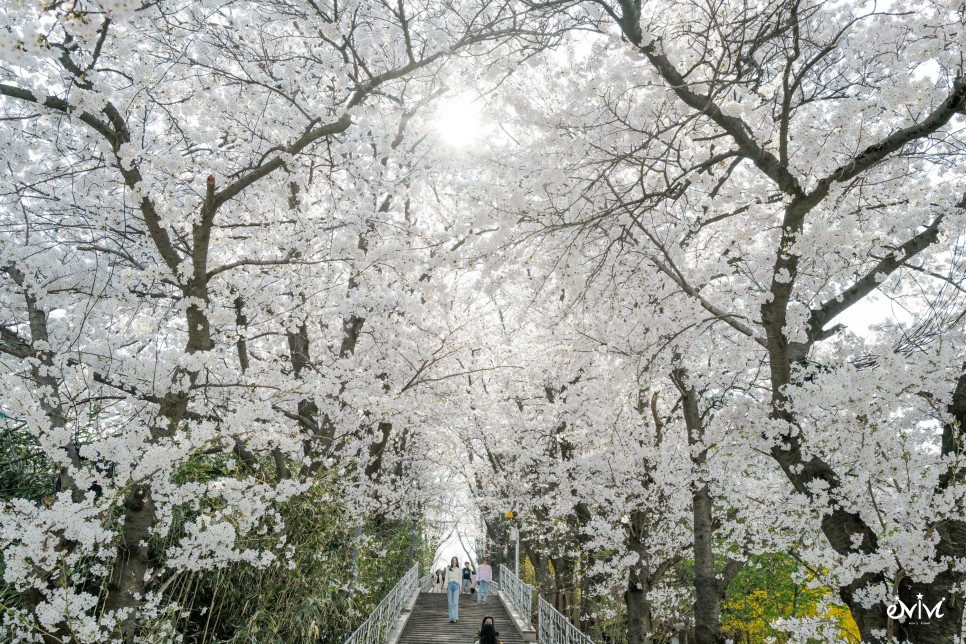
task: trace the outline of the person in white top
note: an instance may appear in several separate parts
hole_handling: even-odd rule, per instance
[[[462,570],[460,567],[458,558],[454,556],[445,571],[445,582],[448,601],[449,617],[450,623],[458,623],[458,606],[462,576]]]
[[[478,603],[486,603],[488,596],[489,588],[492,581],[492,569],[489,563],[489,556],[484,556],[476,571],[477,579],[477,599]]]

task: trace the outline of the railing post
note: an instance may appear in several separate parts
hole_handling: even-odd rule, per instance
[[[592,640],[578,629],[565,617],[545,600],[538,596],[537,627],[537,639],[540,644],[593,644]],[[506,601],[528,626],[532,628],[532,607],[533,587],[523,582],[502,563],[499,568],[500,572],[500,592]]]
[[[361,626],[345,640],[344,644],[382,644],[391,627],[402,611],[403,606],[419,592],[421,581],[418,574],[418,564],[412,566],[379,604]]]
[[[546,601],[542,597],[538,597],[538,643],[543,644],[593,644],[592,640],[578,629],[565,617]]]
[[[503,564],[500,564],[500,593],[506,597],[507,601],[526,623],[528,627],[532,625],[532,603],[533,587],[523,582]]]

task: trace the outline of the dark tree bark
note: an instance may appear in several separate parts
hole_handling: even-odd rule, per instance
[[[631,569],[627,589],[624,595],[627,613],[627,638],[628,644],[651,644],[653,630],[651,606],[646,594],[650,591],[650,586],[641,571],[636,567]]]
[[[694,607],[696,644],[717,644],[724,641],[721,626],[721,597],[725,587],[715,576],[713,504],[709,484],[705,481],[700,481],[692,492],[693,552],[695,567],[695,596]],[[692,460],[699,480],[707,459],[707,448],[695,452],[693,448],[703,444],[704,422],[699,409],[698,395],[693,386],[687,382],[687,375],[682,369],[676,369],[672,377],[682,396],[684,418],[688,433],[688,442],[692,449]]]
[[[118,547],[118,556],[121,560],[112,573],[104,608],[110,612],[130,607],[133,599],[144,592],[149,566],[149,543],[151,536],[150,532],[156,521],[156,511],[149,486],[139,485],[134,488],[125,501],[124,526]],[[118,630],[124,642],[133,642],[138,623],[137,613],[133,612],[120,621]]]
[[[67,426],[67,418],[60,380],[56,377],[56,371],[49,345],[48,312],[38,305],[37,297],[30,289],[23,273],[16,264],[10,264],[2,269],[22,291],[27,311],[30,339],[28,343],[14,332],[7,330],[0,342],[5,352],[16,357],[34,359],[29,370],[31,378],[38,387],[47,391],[48,395],[43,397],[40,404],[51,430],[64,430]],[[59,468],[56,484],[57,489],[69,491],[74,502],[82,502],[85,493],[74,481],[72,470],[79,470],[82,465],[77,446],[71,441],[65,447],[70,463]],[[24,601],[36,618],[38,606],[46,599],[39,589],[31,588],[24,593]],[[45,632],[41,635],[46,643],[60,642],[71,634],[65,625],[61,624],[51,632]],[[64,575],[35,569],[40,577],[44,578],[49,590],[53,592],[56,586],[67,581]],[[71,551],[77,544],[58,532],[56,549],[65,553]],[[39,350],[36,346],[45,347]]]
[[[667,571],[680,561],[681,556],[674,556],[662,562],[653,570],[647,567],[649,539],[653,520],[645,510],[635,509],[630,514],[627,526],[627,546],[630,551],[639,555],[639,561],[629,569],[627,590],[623,593],[627,612],[627,636],[629,644],[650,644],[654,638],[652,612],[652,606],[646,595],[661,581]],[[655,445],[660,446],[663,440],[664,430],[664,422],[658,410],[658,395],[655,391],[647,401],[645,391],[641,389],[638,393],[637,411],[643,418],[650,412],[655,430]],[[646,464],[644,479],[642,483],[644,489],[649,490],[654,488],[650,472],[650,464]],[[655,490],[658,494],[662,494],[659,490]]]
[[[914,619],[906,623],[894,624],[896,634],[913,642],[935,642],[942,643],[953,642],[963,637],[962,626],[965,602],[961,587],[966,578],[966,573],[954,571],[949,563],[931,583],[918,583],[906,578],[899,582],[899,597],[908,606],[916,605],[921,594],[923,605],[932,608],[942,599],[942,618]],[[958,382],[948,410],[953,420],[943,425],[942,452],[944,456],[963,453],[966,436],[966,364]],[[939,562],[945,558],[949,561],[966,559],[966,519],[954,520],[950,519],[932,526],[939,536],[935,558]],[[940,492],[953,483],[962,483],[966,475],[966,471],[951,469],[940,478],[939,487]]]

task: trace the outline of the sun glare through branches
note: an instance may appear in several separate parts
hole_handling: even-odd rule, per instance
[[[435,129],[439,134],[442,142],[451,147],[458,148],[464,148],[482,141],[487,128],[482,113],[483,104],[481,99],[468,93],[461,93],[454,96],[442,104],[438,112]]]

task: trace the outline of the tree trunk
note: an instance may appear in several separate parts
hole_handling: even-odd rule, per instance
[[[39,388],[49,392],[39,400],[51,432],[66,431],[67,419],[61,392],[61,381],[54,375],[57,373],[52,354],[46,347],[49,343],[48,312],[39,306],[37,298],[30,288],[22,271],[13,263],[1,269],[22,289],[27,309],[30,332],[30,344],[19,342],[19,338],[15,338],[15,343],[23,349],[24,353],[21,357],[32,357],[34,361],[30,368],[31,377]],[[55,489],[70,491],[73,503],[81,503],[84,498],[84,491],[79,488],[73,478],[72,471],[80,470],[82,465],[77,446],[72,440],[65,447],[71,466],[62,465],[59,469]],[[38,588],[30,588],[22,592],[22,598],[36,620],[41,622],[36,609],[50,596]],[[56,587],[67,582],[62,572],[45,570],[35,567],[36,575],[45,581],[48,591],[55,591]],[[62,642],[71,634],[64,621],[58,623],[52,632],[42,634],[45,642]],[[67,553],[75,547],[76,542],[68,539],[61,530],[56,534],[57,550]],[[2,340],[9,342],[9,337]]]
[[[962,625],[965,600],[961,588],[966,573],[953,571],[949,565],[932,582],[925,584],[906,579],[899,583],[899,597],[906,606],[918,605],[920,594],[923,607],[933,610],[938,602],[942,601],[940,612],[944,617],[928,617],[923,611],[904,623],[894,623],[894,630],[899,637],[916,643],[923,642],[951,643],[962,639]],[[963,449],[963,440],[966,433],[966,367],[964,367],[948,410],[954,419],[944,425],[942,440],[942,455],[953,456]],[[951,561],[961,560],[966,554],[966,520],[946,520],[934,526],[940,538],[936,548],[936,559]],[[951,469],[940,477],[938,492],[944,491],[952,484],[961,483],[966,471]]]
[[[317,419],[319,410],[314,400],[306,397],[297,401],[296,414],[299,425],[303,432],[303,448],[307,456],[314,456],[319,452],[326,450],[330,444],[326,437],[321,439],[321,445],[314,442],[320,439],[320,431]],[[311,364],[310,349],[310,341],[306,324],[303,319],[294,331],[287,331],[287,338],[294,377],[302,380],[302,372]],[[280,451],[276,448],[273,453],[279,479],[289,478],[291,474]],[[308,437],[313,435],[314,439]]]
[[[930,583],[916,583],[908,579],[900,582],[899,597],[907,607],[917,607],[916,613],[904,623],[894,622],[894,631],[898,639],[916,643],[941,644],[951,644],[961,641],[964,603],[961,593],[953,593],[953,586],[962,582],[963,574],[947,570],[941,573]],[[959,543],[960,552],[966,545],[966,525],[962,522],[952,522],[958,524],[955,529]],[[926,614],[926,609],[933,611],[941,600],[940,610],[931,617]],[[922,609],[917,608],[921,597]]]
[[[104,607],[108,611],[124,611],[114,632],[126,643],[133,642],[141,617],[139,610],[143,603],[149,566],[149,542],[156,519],[155,507],[148,484],[135,484],[125,502],[125,515],[120,534],[117,557]],[[205,312],[209,303],[207,265],[211,231],[218,205],[215,200],[215,178],[209,175],[205,199],[201,209],[200,222],[192,227],[191,277],[181,287],[184,295],[202,302],[189,305],[185,312],[187,339],[184,351],[188,355],[210,352],[214,346],[210,324]],[[198,381],[199,371],[178,366],[171,377],[172,386],[159,403],[158,415],[151,428],[151,443],[156,444],[177,435],[188,408],[191,391]],[[160,253],[170,260],[170,242],[163,231],[158,230],[158,218],[150,201],[144,198],[141,209]],[[172,261],[166,261],[177,275],[177,261],[172,266]],[[141,183],[138,175],[135,184]]]
[[[692,494],[693,517],[695,576],[695,600],[694,604],[695,634],[697,644],[717,644],[724,641],[721,629],[721,614],[720,585],[715,576],[714,559],[712,501],[708,485],[704,484]]]
[[[649,589],[647,581],[640,572],[638,568],[632,568],[630,573],[628,587],[624,596],[627,613],[627,638],[628,644],[650,644],[652,640],[651,636],[653,627],[652,623],[651,606],[647,596]]]
[[[579,612],[580,618],[579,627],[581,631],[593,639],[597,639],[600,637],[599,628],[599,622],[596,617],[598,604],[593,595],[592,590],[595,579],[584,570],[580,577],[580,589]]]
[[[695,566],[695,599],[694,603],[695,637],[697,644],[717,644],[724,641],[721,628],[721,597],[728,583],[716,580],[713,539],[714,535],[712,499],[708,482],[696,482],[697,487],[692,494],[693,528],[693,551]],[[688,442],[692,449],[692,461],[696,477],[702,477],[707,455],[707,447],[695,452],[692,448],[703,445],[704,429],[698,402],[698,395],[693,386],[687,382],[687,374],[681,369],[677,369],[671,376],[682,395],[684,418],[688,433]]]
[[[380,421],[377,427],[377,440],[369,446],[369,459],[365,469],[365,473],[368,478],[373,481],[378,481],[383,470],[383,463],[384,457],[392,432],[392,425],[390,422]]]
[[[135,608],[143,597],[149,565],[149,549],[150,531],[156,520],[154,504],[148,486],[138,485],[132,490],[125,503],[125,517],[118,552],[119,563],[116,567],[109,584],[109,593],[106,598],[104,608],[108,611],[115,611],[125,608],[129,609],[127,615],[119,621],[116,632],[124,643],[133,643],[137,628],[139,615]]]

